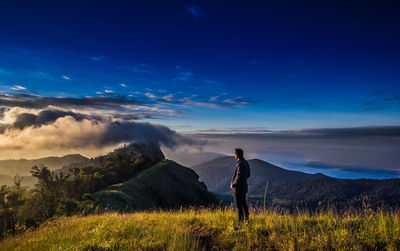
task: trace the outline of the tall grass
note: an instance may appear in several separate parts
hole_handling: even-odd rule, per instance
[[[106,213],[99,215],[66,217],[47,222],[37,229],[5,240],[0,243],[0,250],[213,250],[352,250],[400,250],[400,220],[399,213],[395,212],[351,213],[341,216],[333,211],[328,211],[316,213],[299,212],[294,214],[283,214],[275,210],[251,210],[250,224],[238,225],[236,212],[230,208],[212,209],[190,209],[175,211],[162,211],[142,212],[126,214],[112,213]]]
[[[269,181],[267,180],[265,189],[264,194],[264,204],[263,202],[264,209],[264,213],[266,209],[266,197],[268,189],[268,185]]]

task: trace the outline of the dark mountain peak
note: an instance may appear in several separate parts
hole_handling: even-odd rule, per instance
[[[205,160],[202,164],[201,162],[200,165],[207,164],[205,163],[219,162],[223,161],[224,162],[236,162],[236,159],[232,156],[222,156],[220,157],[214,158],[209,160]]]
[[[132,143],[123,146],[114,150],[111,154],[128,154],[136,157],[140,156],[147,157],[151,159],[156,159],[161,160],[165,159],[165,157],[158,144],[153,143],[149,142],[144,143],[142,142],[135,142],[137,143]]]
[[[77,153],[78,154],[68,154],[61,157],[64,158],[85,158],[85,159],[87,158],[82,155]]]
[[[59,158],[66,161],[76,162],[79,162],[87,160],[87,159],[89,159],[84,156],[80,154],[69,154],[65,155]]]

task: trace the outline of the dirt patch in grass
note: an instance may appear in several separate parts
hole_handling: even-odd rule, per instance
[[[217,230],[208,228],[207,227],[202,225],[201,222],[194,219],[188,224],[188,228],[190,232],[193,237],[199,244],[200,251],[201,250],[222,250],[217,240],[218,234],[219,234]]]

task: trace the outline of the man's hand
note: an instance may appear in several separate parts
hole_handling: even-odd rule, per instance
[[[231,182],[230,186],[230,189],[233,190],[233,184]]]

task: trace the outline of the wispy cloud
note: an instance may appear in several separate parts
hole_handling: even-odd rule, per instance
[[[211,102],[217,101],[216,100],[220,97],[218,96],[212,96],[214,97],[210,97],[208,101]]]
[[[175,128],[187,128],[192,127],[190,125],[186,124],[173,124],[175,125],[170,125],[170,127]]]
[[[223,128],[211,128],[198,130],[190,131],[192,133],[204,133],[208,134],[208,133],[212,134],[219,133],[227,134],[236,133],[271,133],[275,132],[266,127],[225,127]]]
[[[66,97],[49,97],[37,95],[27,94],[12,95],[0,94],[0,106],[15,107],[27,108],[36,109],[42,109],[51,106],[70,109],[74,108],[89,109],[87,108],[106,109],[112,109],[121,110],[122,106],[127,105],[133,106],[136,105],[145,105],[145,103],[140,102],[133,100],[122,99],[118,98],[104,97],[82,98]]]
[[[194,99],[198,96],[197,95],[193,95],[191,96],[178,99],[177,98],[178,103],[179,103],[186,106],[193,106],[209,108],[216,108],[220,109],[223,108],[242,107],[250,103],[249,102],[241,101],[240,102],[224,103],[210,102],[209,100],[205,101],[200,100],[196,100]]]
[[[162,98],[167,101],[173,102],[177,101],[176,100],[174,96],[174,94],[169,94],[162,97]]]
[[[120,83],[120,84],[122,87],[126,87],[128,86],[124,83]]]
[[[145,93],[144,95],[149,98],[156,98],[156,96],[154,94],[150,93]]]
[[[163,104],[170,104],[175,106],[194,107],[217,108],[219,109],[222,108],[243,107],[252,102],[241,97],[237,97],[228,99],[229,102],[215,102],[220,96],[216,96],[209,98],[200,97],[196,94],[189,96],[180,97],[172,93],[162,96],[157,96],[153,93],[148,92],[143,94],[145,97],[153,99],[155,102]]]
[[[189,81],[193,79],[193,72],[189,71],[183,71],[178,73],[177,77],[174,78],[174,80],[181,81]]]
[[[51,73],[47,72],[39,71],[40,72],[36,72],[32,74],[34,76],[32,77],[43,79],[51,80],[55,80],[55,78]]]
[[[100,61],[100,57],[96,56],[92,56],[90,59],[94,61]]]
[[[250,102],[244,99],[242,99],[244,98],[239,96],[237,97],[232,98],[228,98],[224,100],[223,99],[223,103],[229,104],[240,107],[243,106],[250,104]]]
[[[14,85],[16,86],[11,87],[11,89],[17,91],[22,90],[26,90],[27,88],[23,86],[19,85]]]
[[[400,94],[396,94],[398,95],[394,95],[390,97],[385,98],[384,100],[387,101],[400,101]]]
[[[104,92],[107,93],[114,93],[114,91],[113,90],[105,89]]]
[[[8,70],[3,69],[5,68],[0,68],[0,75],[12,75],[12,72]]]
[[[195,20],[196,20],[203,15],[203,9],[197,6],[193,5],[189,5],[185,6],[185,9],[192,15]]]
[[[71,77],[64,75],[62,75],[62,78],[66,80],[71,80]]]
[[[147,65],[142,63],[141,64],[137,64],[129,69],[131,71],[137,73],[150,73],[150,70],[149,70]]]
[[[194,75],[192,71],[189,71],[187,70],[183,67],[179,65],[176,65],[177,74],[175,78],[174,77],[174,81],[191,81],[193,79],[193,75]]]
[[[376,101],[369,100],[363,103],[363,105],[362,110],[367,111],[372,111],[384,109],[384,107],[378,104]]]
[[[204,82],[209,84],[216,85],[222,84],[219,82],[219,81],[207,79],[208,80],[204,80]]]

